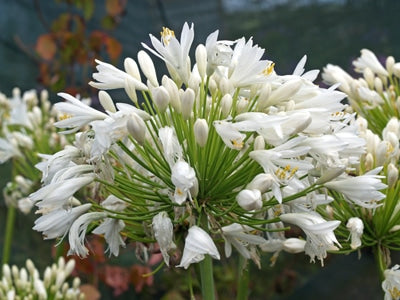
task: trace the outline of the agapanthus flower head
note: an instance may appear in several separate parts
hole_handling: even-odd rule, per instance
[[[192,65],[189,57],[194,36],[194,27],[184,24],[179,41],[172,30],[164,28],[160,40],[151,35],[152,48],[146,46],[137,55],[137,64],[132,58],[124,61],[125,72],[104,63],[99,63],[93,86],[102,89],[123,88],[133,103],[111,103],[111,96],[100,91],[101,102],[107,113],[99,113],[87,108],[78,100],[64,95],[68,102],[61,106],[73,115],[68,123],[55,123],[61,127],[79,131],[73,147],[45,157],[46,161],[39,167],[43,173],[43,187],[30,196],[45,213],[63,215],[62,229],[53,232],[46,226],[41,230],[57,237],[69,229],[70,253],[86,256],[89,252],[84,243],[87,231],[105,236],[111,254],[118,255],[120,247],[132,241],[158,244],[166,265],[170,263],[170,255],[183,253],[178,267],[188,268],[192,263],[202,262],[208,255],[215,259],[220,259],[219,242],[224,241],[226,256],[230,255],[233,246],[246,259],[251,259],[259,265],[258,248],[266,242],[266,231],[283,231],[279,217],[288,222],[292,220],[306,231],[307,237],[305,244],[300,240],[281,242],[280,249],[297,252],[303,249],[312,258],[324,259],[327,252],[339,245],[333,232],[338,225],[338,221],[326,221],[315,212],[318,207],[331,201],[322,185],[322,179],[331,182],[347,170],[351,170],[363,154],[353,115],[345,112],[341,101],[345,95],[334,88],[324,89],[313,83],[318,71],[305,72],[306,57],[302,58],[292,74],[279,76],[274,70],[275,64],[265,57],[264,49],[255,44],[252,39],[218,40],[218,31],[211,33],[204,44],[196,47],[196,64]],[[169,74],[160,75],[147,51],[165,61]],[[306,213],[281,214],[290,206],[285,204],[298,199],[297,208],[303,206]],[[83,207],[84,203],[91,203],[90,209],[72,219],[65,213],[69,209],[74,212]],[[378,195],[380,177],[372,176],[373,182],[367,193]],[[278,203],[282,204],[281,212],[267,213]],[[70,200],[79,198],[82,203],[72,205]],[[136,91],[141,91],[143,101],[139,102]],[[143,83],[139,70],[146,77]]]

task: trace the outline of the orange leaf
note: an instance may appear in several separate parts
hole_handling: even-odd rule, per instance
[[[121,15],[124,10],[126,2],[127,1],[115,0],[107,0],[106,3],[106,10],[107,14],[113,17],[120,15]]]
[[[116,61],[119,57],[122,51],[122,45],[115,39],[113,37],[107,36],[105,40],[106,50],[107,54],[108,54],[111,60]]]
[[[100,292],[98,290],[94,285],[88,284],[84,284],[80,286],[80,291],[85,295],[85,299],[88,300],[99,300],[101,296]]]
[[[40,57],[44,59],[45,60],[52,60],[57,51],[57,46],[52,35],[50,34],[44,34],[40,36],[39,37],[36,43],[36,50]]]

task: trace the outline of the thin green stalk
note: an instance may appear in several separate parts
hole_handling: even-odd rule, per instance
[[[207,300],[215,300],[215,291],[214,287],[213,268],[212,259],[209,255],[205,255],[205,258],[199,263],[200,269],[201,285],[202,295],[202,299]]]
[[[385,261],[383,254],[384,256],[384,254],[382,250],[382,247],[380,243],[378,243],[374,248],[374,254],[375,260],[378,270],[380,281],[383,281],[384,279],[384,272],[387,267]]]
[[[16,213],[16,209],[14,206],[10,205],[8,207],[7,215],[7,219],[6,223],[4,243],[3,248],[2,263],[3,265],[9,262],[12,244],[12,240],[15,221]]]
[[[240,256],[239,266],[238,275],[239,273],[238,283],[237,300],[244,300],[248,299],[248,288],[250,277],[249,268],[247,265],[247,260],[242,256]]]

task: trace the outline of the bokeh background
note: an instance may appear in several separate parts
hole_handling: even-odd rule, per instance
[[[400,0],[180,0],[0,0],[0,91],[10,96],[13,87],[18,86],[21,90],[34,89],[49,89],[53,103],[58,101],[56,92],[65,90],[95,97],[95,93],[86,86],[93,69],[94,54],[122,69],[125,56],[135,58],[138,51],[142,49],[141,42],[149,43],[149,32],[158,37],[163,25],[179,33],[184,22],[193,22],[195,26],[195,44],[204,43],[209,33],[219,29],[221,39],[233,40],[242,37],[253,37],[255,43],[266,49],[266,57],[275,62],[275,71],[280,74],[290,73],[304,54],[308,56],[307,69],[321,69],[328,63],[337,64],[352,74],[351,61],[358,56],[362,48],[368,48],[383,60],[390,55],[400,60]],[[323,269],[317,264],[310,264],[304,255],[281,255],[275,267],[269,267],[269,255],[265,255],[262,271],[251,265],[251,299],[382,299],[381,292],[375,272],[372,254],[363,252],[345,256],[329,256]],[[11,262],[21,265],[26,257],[35,257],[40,269],[50,262],[53,242],[43,242],[39,234],[31,231],[34,215],[18,215]],[[151,286],[146,286],[140,293],[136,292],[132,284],[127,291],[118,296],[113,295],[113,290],[99,284],[104,299],[180,299],[175,290],[184,288],[184,282],[177,280],[182,274],[168,271],[157,273]],[[230,292],[234,287],[233,274],[235,266],[224,261],[225,268],[216,269],[217,287],[227,295],[221,299],[229,299]],[[112,260],[110,264],[123,265],[137,263],[132,249],[125,252],[122,258]],[[0,244],[2,244],[6,217],[5,203],[0,200]],[[8,179],[9,164],[0,165],[0,187],[4,186]],[[81,17],[57,22],[68,14]],[[59,30],[69,31],[70,35],[59,35]],[[154,58],[159,69],[163,70],[162,63]],[[394,255],[393,259],[400,263],[400,255]],[[123,101],[123,94],[118,94],[119,101]]]

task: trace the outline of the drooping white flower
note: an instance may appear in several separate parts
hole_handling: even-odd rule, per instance
[[[36,220],[33,229],[42,233],[45,239],[52,239],[60,237],[63,238],[68,232],[73,222],[80,216],[91,208],[92,204],[84,204],[79,206],[71,208],[60,208],[43,215]]]
[[[183,157],[183,151],[181,145],[180,145],[173,128],[169,127],[162,127],[164,128],[160,128],[158,133],[159,135],[160,140],[163,147],[163,153],[166,160],[172,169],[172,167],[176,161]]]
[[[303,230],[306,235],[305,253],[310,256],[312,262],[315,262],[315,257],[320,260],[322,265],[324,259],[327,255],[327,251],[332,250],[337,250],[335,244],[340,247],[340,245],[335,236],[333,230],[339,227],[340,221],[325,221],[321,216],[316,213],[288,213],[280,216],[280,219],[284,222],[299,226]]]
[[[225,253],[226,257],[230,257],[232,250],[232,244],[242,256],[247,259],[251,259],[251,253],[248,248],[263,244],[267,241],[262,237],[258,235],[251,234],[252,228],[236,223],[232,223],[232,224],[225,226],[221,228],[223,237],[225,241]]]
[[[194,29],[192,23],[191,27],[185,22],[181,32],[180,42],[176,39],[174,32],[167,28],[163,28],[163,32],[161,32],[161,41],[150,34],[150,40],[155,50],[142,43],[143,46],[152,53],[164,61],[171,72],[171,68],[179,77],[180,80],[186,84],[188,83],[190,74],[190,64],[189,51],[194,38]],[[174,77],[174,74],[170,74]]]
[[[338,179],[324,183],[325,186],[341,193],[349,200],[363,207],[369,208],[373,208],[379,206],[379,201],[385,198],[385,194],[378,191],[388,187],[379,179],[383,177],[377,175],[382,168],[381,167],[373,170],[360,176],[355,177],[351,176],[347,176],[343,179]]]
[[[348,221],[346,225],[350,232],[351,239],[351,243],[350,245],[352,249],[356,249],[360,247],[362,245],[361,238],[361,237],[363,233],[364,226],[363,222],[360,218],[356,217],[351,217]]]
[[[110,218],[106,218],[101,224],[92,231],[93,234],[103,235],[109,247],[105,250],[110,252],[110,256],[112,254],[117,257],[119,253],[119,247],[125,247],[125,243],[121,236],[120,232],[124,229],[125,223],[121,220]]]
[[[174,198],[174,202],[178,204],[182,204],[187,198],[191,199],[191,195],[190,190],[194,185],[196,180],[196,174],[194,169],[185,161],[180,160],[172,167],[171,174],[171,180],[175,187]]]
[[[382,283],[382,289],[383,289],[385,293],[384,300],[399,300],[400,298],[400,265],[396,265],[391,268],[392,269],[387,269],[384,271],[384,275],[385,279]]]
[[[165,263],[169,267],[169,251],[177,247],[173,241],[173,225],[171,220],[166,212],[161,212],[153,217],[152,224],[154,235],[158,243]]]
[[[206,231],[197,226],[193,226],[188,230],[188,234],[185,240],[185,244],[180,264],[176,267],[184,267],[186,270],[190,264],[199,262],[204,259],[204,255],[209,254],[212,258],[220,260],[220,256],[218,251],[212,239]]]
[[[55,109],[61,114],[60,121],[56,122],[54,125],[59,128],[72,128],[63,132],[65,133],[69,133],[77,131],[84,126],[95,120],[103,120],[107,118],[107,114],[105,114],[87,105],[78,99],[68,94],[64,93],[58,93],[58,95],[64,98],[68,102],[59,102],[54,105]]]
[[[69,230],[69,244],[70,248],[67,255],[71,255],[75,254],[82,258],[86,257],[89,252],[85,245],[85,241],[86,231],[88,226],[91,222],[96,221],[103,219],[107,217],[107,213],[103,212],[90,212],[80,216],[79,218],[75,220]]]
[[[141,82],[136,78],[125,72],[118,69],[112,65],[101,61],[96,59],[97,64],[96,68],[98,72],[93,74],[93,78],[98,82],[92,82],[94,81],[89,82],[90,85],[98,89],[104,89],[102,90],[125,88],[126,81],[134,85],[135,90],[141,90],[145,91],[148,90],[147,86]]]

